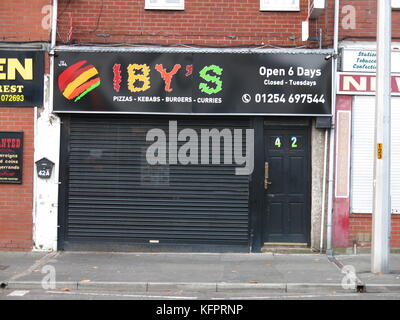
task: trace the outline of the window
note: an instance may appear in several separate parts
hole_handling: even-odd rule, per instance
[[[184,0],[145,0],[145,9],[166,10],[184,10]]]
[[[317,18],[324,12],[325,6],[325,0],[309,0],[308,5],[309,15],[312,19],[316,19]]]
[[[260,10],[263,11],[300,11],[300,4],[299,0],[260,0]]]
[[[351,213],[371,213],[373,210],[373,176],[374,156],[375,152],[374,143],[375,111],[375,97],[371,96],[356,96],[354,100],[352,116],[353,122],[352,134],[351,193]],[[392,213],[400,213],[400,110],[400,97],[392,97],[391,120],[391,188]]]

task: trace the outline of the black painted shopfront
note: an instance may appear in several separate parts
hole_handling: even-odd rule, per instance
[[[258,252],[265,242],[310,243],[311,203],[311,127],[314,116],[330,116],[331,64],[325,60],[323,55],[252,55],[247,67],[245,62],[249,55],[236,55],[216,54],[197,57],[193,54],[156,54],[149,60],[148,54],[138,53],[123,58],[137,62],[117,61],[122,55],[111,55],[115,61],[99,63],[100,53],[63,53],[58,54],[56,65],[54,110],[62,119],[60,170],[59,211],[59,237],[58,248],[64,250],[142,250],[225,251]],[[240,90],[238,83],[248,67],[258,78],[258,83],[246,83]],[[229,77],[229,58],[244,64]],[[266,68],[272,62],[277,68]]]

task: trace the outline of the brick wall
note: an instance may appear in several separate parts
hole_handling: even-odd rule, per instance
[[[50,8],[51,0],[16,0],[10,1],[2,0],[0,3],[0,41],[13,42],[45,41],[49,40],[50,29],[49,28]]]
[[[293,47],[307,45],[316,47],[317,43],[301,42],[301,22],[308,17],[308,0],[301,0],[301,12],[259,12],[260,0],[185,0],[185,11],[174,11],[144,10],[144,0],[133,1],[119,0],[85,0],[75,1],[61,0],[59,4],[58,41],[65,43],[116,43],[161,44],[165,45],[182,44],[205,46],[257,46],[268,45]],[[324,28],[325,45],[331,44],[333,15],[333,5],[316,21],[312,25],[312,29]],[[329,25],[330,31],[325,30]],[[294,41],[288,37],[295,37]]]
[[[375,41],[376,35],[377,0],[358,0],[354,1],[348,0],[344,1],[340,1],[341,17],[339,40],[351,40],[368,41],[370,40]],[[400,11],[393,11],[392,18],[392,34],[393,38],[400,39]],[[349,11],[344,7],[351,6],[355,9],[355,28],[344,29],[342,21],[346,21],[346,17],[348,17]],[[342,11],[344,8],[345,12]]]
[[[0,131],[13,131],[24,132],[23,159],[23,182],[21,185],[15,184],[0,184],[0,250],[15,250],[26,251],[32,249],[32,208],[33,194],[34,136],[34,108],[10,108],[0,107]]]
[[[361,247],[371,247],[372,225],[372,214],[350,214],[350,229],[349,246],[353,246],[354,240]],[[391,246],[393,248],[400,248],[400,215],[396,214],[397,215],[392,215]]]
[[[33,156],[34,148],[34,107],[18,108],[8,108],[0,105],[0,131],[24,131],[23,160],[23,185],[0,184],[0,250],[17,250],[26,251],[32,249],[32,216],[34,160]],[[26,42],[49,41],[50,31],[50,8],[51,0],[18,0],[8,1],[2,0],[0,4],[0,42]]]

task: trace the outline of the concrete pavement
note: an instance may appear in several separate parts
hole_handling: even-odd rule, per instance
[[[205,292],[235,292],[248,290],[275,293],[345,292],[349,293],[358,291],[377,292],[400,292],[400,255],[391,255],[393,274],[381,276],[369,274],[369,255],[341,256],[330,259],[325,255],[315,254],[247,254],[225,253],[218,254],[206,253],[123,253],[85,252],[20,253],[0,252],[0,282],[5,289],[41,289],[44,282],[47,289],[54,283],[56,289],[67,290],[97,290],[102,289],[129,292],[155,292],[173,290],[181,290]],[[355,270],[357,278],[352,275],[348,270]]]
[[[390,274],[375,274],[371,273],[371,254],[361,254],[359,255],[344,255],[336,256],[335,258],[339,263],[339,268],[347,266],[353,266],[356,271],[357,276],[365,285],[366,291],[372,293],[399,292],[400,284],[400,254],[391,254],[390,259]]]

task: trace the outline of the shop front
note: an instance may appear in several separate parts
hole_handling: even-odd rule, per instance
[[[28,251],[32,249],[32,217],[34,161],[34,108],[42,106],[43,100],[44,51],[38,46],[36,50],[21,44],[15,44],[10,47],[3,46],[0,50],[0,251]]]
[[[372,235],[374,157],[375,153],[374,140],[376,92],[376,43],[344,42],[342,52],[342,72],[338,73],[337,119],[338,123],[336,142],[336,177],[334,239],[334,246],[338,248],[350,248],[354,250],[358,248],[370,248]],[[398,227],[400,221],[400,168],[399,164],[400,144],[400,84],[399,43],[393,43],[391,118],[391,189],[392,225],[391,246],[396,248],[400,246]]]
[[[58,250],[117,250],[260,251],[264,244],[300,244],[311,247],[317,223],[313,216],[318,216],[319,176],[312,175],[323,170],[323,146],[317,145],[323,131],[317,123],[330,123],[332,62],[325,59],[327,52],[218,52],[206,51],[147,52],[143,50],[81,50],[60,50],[55,57],[53,111],[61,120],[58,220]]]

